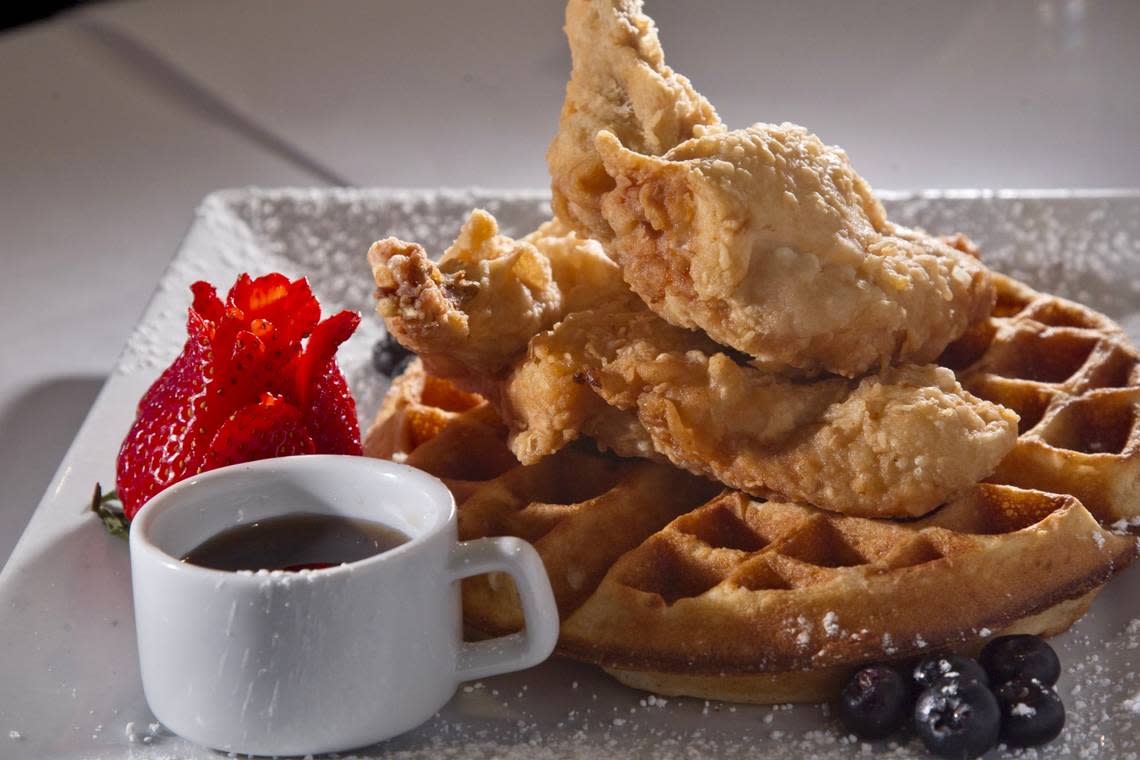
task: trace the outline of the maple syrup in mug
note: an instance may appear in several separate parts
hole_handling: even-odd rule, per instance
[[[385,552],[411,540],[403,532],[378,522],[335,515],[301,512],[272,517],[231,527],[207,539],[182,557],[183,562],[217,570],[236,571],[321,569],[359,560]]]

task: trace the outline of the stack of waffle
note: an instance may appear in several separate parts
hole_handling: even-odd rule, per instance
[[[1084,613],[1103,584],[1135,557],[1138,541],[1124,531],[1140,514],[1140,356],[1109,318],[984,269],[965,239],[947,241],[892,225],[842,152],[787,124],[729,131],[689,82],[665,66],[653,25],[635,0],[571,0],[566,20],[575,64],[550,162],[556,219],[520,241],[501,236],[491,216],[477,211],[436,266],[415,243],[381,240],[370,252],[380,309],[393,335],[422,357],[395,380],[364,446],[368,454],[406,462],[442,478],[457,496],[461,539],[509,535],[532,541],[546,565],[561,615],[560,654],[601,666],[624,683],[660,693],[752,702],[817,701],[833,697],[840,680],[859,664],[941,650],[969,650],[1001,632],[1058,633]],[[464,619],[478,633],[501,636],[524,625],[511,579],[493,574],[463,581]]]
[[[937,650],[971,651],[988,637],[1011,631],[1054,636],[1083,615],[1105,582],[1132,560],[1138,542],[1119,530],[1140,516],[1140,357],[1109,319],[1078,304],[1038,293],[1004,277],[995,314],[948,349],[943,359],[975,393],[1018,409],[1022,420],[1017,444],[992,477],[920,520],[896,521],[843,516],[803,505],[756,500],[662,463],[613,457],[578,444],[524,467],[506,446],[507,430],[487,402],[425,372],[417,360],[395,381],[367,440],[367,454],[404,461],[444,479],[457,497],[462,539],[511,534],[533,542],[545,562],[563,620],[559,654],[601,666],[624,683],[659,693],[758,703],[810,702],[831,699],[848,672],[864,662],[897,659]],[[523,618],[509,577],[492,575],[467,579],[463,586],[464,619],[478,633],[494,636],[520,629]]]

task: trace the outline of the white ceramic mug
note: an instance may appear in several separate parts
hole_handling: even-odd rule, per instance
[[[172,731],[197,743],[220,750],[265,755],[296,755],[352,749],[391,737],[424,722],[449,700],[460,682],[533,666],[551,654],[558,634],[558,614],[543,564],[530,543],[510,537],[458,542],[454,499],[439,479],[401,464],[361,457],[307,456],[272,459],[218,469],[184,481],[155,496],[137,515],[130,529],[132,577],[141,672],[146,698],[155,716]],[[296,572],[226,572],[186,564],[179,559],[206,539],[233,525],[298,511],[332,514],[377,521],[406,533],[412,540],[380,554],[334,568]],[[505,571],[515,579],[526,621],[525,632],[478,643],[463,643],[458,579],[491,571]]]

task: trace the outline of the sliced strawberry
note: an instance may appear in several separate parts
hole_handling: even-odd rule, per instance
[[[189,336],[181,354],[150,388],[140,402],[135,422],[121,446],[117,461],[116,482],[126,517],[130,519],[150,496],[175,482],[197,472],[209,441],[203,421],[211,352],[208,325],[191,309],[188,321]]]
[[[362,453],[354,402],[335,360],[336,348],[350,336],[360,320],[358,315],[344,311],[320,323],[320,308],[305,279],[291,281],[277,273],[254,279],[241,274],[222,303],[213,287],[203,281],[192,285],[193,303],[188,316],[188,339],[180,355],[143,396],[133,425],[121,447],[117,464],[117,483],[128,520],[152,495],[187,476],[218,466],[274,456],[307,453]]]
[[[360,321],[359,314],[343,311],[317,324],[305,349],[296,359],[292,371],[288,376],[297,384],[293,391],[296,395],[303,409],[309,406],[319,378],[324,374],[328,365],[334,363],[334,356],[339,346],[354,332]]]
[[[217,360],[218,368],[210,389],[212,400],[218,401],[218,407],[228,414],[234,410],[256,402],[264,391],[277,391],[272,385],[278,381],[277,375],[285,368],[283,362],[276,366],[267,360],[263,342],[249,331],[242,331],[237,333],[229,353],[223,356],[219,350]],[[216,422],[221,424],[223,417]]]
[[[360,316],[354,312],[343,311],[317,324],[303,353],[296,361],[294,371],[288,374],[297,384],[296,395],[306,416],[306,421],[312,433],[321,452],[358,455],[362,454],[355,403],[344,377],[335,362],[335,354],[339,345],[349,338],[359,324]]]
[[[330,359],[315,384],[311,402],[305,416],[307,427],[311,432],[318,451],[322,453],[356,455],[363,455],[355,403],[344,377],[334,361]]]
[[[210,283],[199,281],[192,284],[191,289],[194,296],[192,308],[202,319],[212,323],[216,323],[221,320],[225,312],[225,306],[217,296],[215,288]]]
[[[279,398],[267,393],[257,403],[246,406],[234,413],[217,431],[210,443],[203,470],[208,470],[228,465],[275,457],[315,453],[316,447],[301,414],[295,407]]]
[[[227,308],[238,310],[249,319],[259,318],[273,324],[280,333],[288,339],[297,341],[312,332],[320,317],[320,307],[306,280],[301,279],[291,282],[283,275],[275,273],[252,280],[246,274],[239,278],[227,296]]]

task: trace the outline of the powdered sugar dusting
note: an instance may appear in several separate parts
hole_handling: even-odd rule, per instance
[[[534,760],[625,757],[676,760],[706,757],[842,760],[867,751],[857,738],[843,734],[828,706],[741,706],[627,690],[595,669],[556,658],[535,670],[466,684],[448,706],[418,730],[365,750],[341,754],[341,758],[397,758],[404,760],[427,758]],[[1073,632],[1053,640],[1063,664],[1060,692],[1068,713],[1066,729],[1056,741],[1027,755],[1047,760],[1066,758],[1138,759],[1140,742],[1140,617],[1110,625],[1083,620]],[[184,744],[178,738],[132,727],[137,743],[131,746],[132,759],[211,758],[211,753]],[[896,739],[867,745],[875,757],[928,758],[917,740]],[[1107,613],[1124,608],[1129,588],[1110,588],[1106,593]],[[991,757],[1025,758],[1025,751],[997,750]],[[1091,636],[1114,629],[1112,636]],[[153,744],[143,744],[142,737],[149,735]]]
[[[1010,708],[1010,713],[1015,716],[1022,717],[1031,717],[1036,715],[1036,709],[1024,703],[1017,703]]]
[[[1120,321],[1135,341],[1140,333],[1140,278],[1119,276],[1140,261],[1140,220],[1134,196],[1058,192],[1052,201],[1014,192],[928,193],[909,197],[889,195],[885,205],[894,222],[924,227],[937,235],[963,231],[981,246],[983,262],[1045,291],[1086,303]]]
[[[1112,530],[1123,533],[1129,531],[1134,528],[1140,528],[1140,515],[1138,515],[1133,517],[1124,519],[1124,517],[1111,525]]]
[[[161,738],[166,735],[164,730],[160,723],[152,721],[148,723],[145,728],[140,726],[135,721],[131,721],[126,723],[124,730],[124,735],[129,744],[135,744],[150,745]]]
[[[830,638],[838,635],[840,631],[837,613],[830,611],[823,616],[823,627],[826,633]]]

